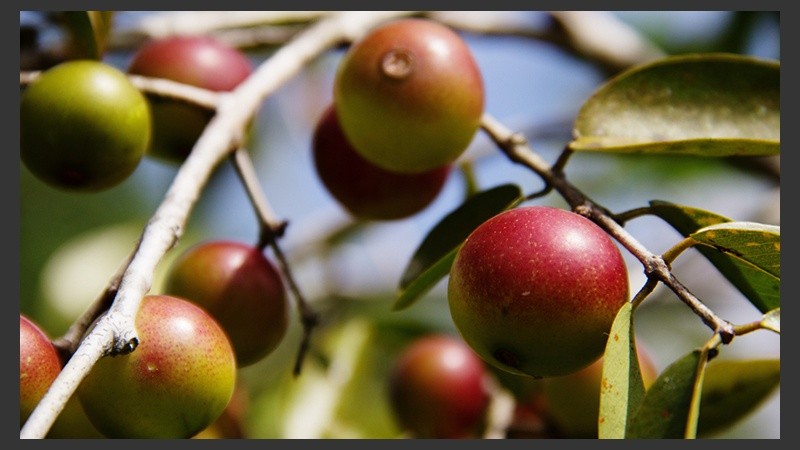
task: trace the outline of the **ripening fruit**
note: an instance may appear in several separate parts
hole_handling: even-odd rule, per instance
[[[480,437],[488,411],[490,396],[487,386],[488,373],[482,360],[461,340],[447,335],[429,335],[412,342],[398,357],[390,372],[389,385],[390,405],[399,424],[415,438],[436,438],[455,439]]]
[[[409,18],[390,21],[374,28],[350,47],[341,62],[334,79],[334,100],[343,132],[356,150],[369,161],[388,170],[403,172],[424,172],[452,163],[465,151],[479,128],[484,106],[484,87],[481,73],[468,46],[456,32],[437,22],[424,19]]]
[[[64,190],[96,192],[111,188],[128,178],[138,166],[149,145],[151,136],[151,115],[146,99],[121,71],[107,64],[92,60],[72,60],[53,67],[46,71],[22,92],[20,104],[20,156],[23,163],[35,176],[51,186]]]
[[[448,289],[448,299],[452,319],[466,342],[486,361],[510,372],[538,377],[560,376],[578,371],[600,358],[604,350],[609,330],[617,312],[627,300],[629,291],[626,266],[618,247],[601,228],[586,218],[570,211],[546,206],[527,206],[505,211],[486,221],[472,232],[460,248],[451,267]]]
[[[218,240],[201,243],[188,249],[174,260],[165,277],[163,293],[183,298],[201,306],[212,315],[227,333],[235,351],[239,367],[250,365],[264,358],[278,346],[287,332],[289,320],[289,308],[285,287],[280,274],[272,263],[259,248],[235,241]]]
[[[313,137],[313,154],[316,172],[328,192],[354,217],[367,220],[394,220],[411,216],[424,209],[438,196],[451,171],[451,164],[420,173],[400,173],[386,170],[368,161],[355,151],[342,133],[336,114],[335,107],[331,105],[325,111],[317,124]]]
[[[141,343],[131,354],[101,358],[80,385],[77,392],[86,414],[99,431],[109,438],[148,438],[167,439],[192,437],[215,421],[227,406],[233,394],[236,378],[236,366],[235,355],[227,336],[217,322],[200,307],[183,299],[164,295],[149,295],[144,297],[134,323]]]
[[[47,390],[61,371],[61,363],[58,353],[47,335],[39,326],[20,313],[20,427],[24,424]]]
[[[249,59],[239,50],[209,36],[172,36],[151,41],[137,50],[133,56],[128,69],[129,73],[144,76],[167,79],[213,91],[232,91],[252,73],[252,65]],[[152,95],[148,97],[153,113],[154,136],[149,154],[165,161],[180,163],[186,158],[213,116],[214,112],[182,102]]]
[[[589,366],[577,372],[563,376],[549,378],[542,380],[543,393],[547,400],[547,413],[557,430],[559,435],[568,438],[598,438],[598,419],[602,379],[603,357]],[[658,372],[652,360],[642,346],[637,346],[637,351],[642,378],[645,388],[649,388],[658,376]]]

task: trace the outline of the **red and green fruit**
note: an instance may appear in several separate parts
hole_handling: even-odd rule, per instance
[[[441,23],[419,18],[396,19],[375,27],[350,47],[341,62],[334,79],[334,102],[343,131],[354,148],[367,160],[388,170],[402,172],[424,172],[452,163],[467,149],[479,127],[484,108],[484,87],[481,73],[469,47],[459,34]]]
[[[27,317],[20,314],[20,382],[19,386],[20,394],[20,427],[24,424],[61,370],[61,362],[57,351],[44,331],[36,324]]]
[[[237,372],[235,356],[228,337],[216,321],[200,307],[180,298],[163,295],[148,295],[143,298],[135,320],[135,324],[140,343],[131,354],[100,358],[78,388],[78,397],[88,417],[98,430],[109,438],[147,438],[168,439],[192,437],[215,421],[223,412],[233,395]]]
[[[602,356],[611,325],[618,311],[628,299],[629,291],[626,266],[618,247],[602,229],[587,218],[567,210],[545,206],[529,206],[515,208],[498,214],[475,229],[459,249],[451,268],[448,287],[448,302],[453,321],[465,341],[486,361],[510,372],[538,377],[560,376],[575,372],[589,365]]]
[[[92,60],[71,60],[50,68],[24,90],[20,102],[20,157],[25,166],[33,174],[47,184],[63,190],[96,192],[111,188],[126,180],[137,168],[150,143],[151,135],[151,114],[145,97],[128,79],[123,72],[107,64]]]
[[[313,154],[316,172],[328,192],[354,217],[367,220],[393,220],[408,217],[419,212],[429,205],[438,195],[449,176],[452,165],[448,164],[428,171],[417,173],[403,173],[386,170],[370,162],[355,151],[342,132],[334,106],[329,106],[318,121],[313,137]]]
[[[547,400],[547,413],[556,428],[559,435],[566,438],[598,438],[598,422],[602,377],[603,357],[580,371],[565,376],[546,378],[543,382],[543,393]],[[649,388],[658,376],[658,371],[651,359],[640,345],[637,349],[642,380],[645,388]]]
[[[133,56],[128,68],[128,73],[157,78],[162,78],[218,92],[233,90],[252,73],[252,65],[249,59],[239,50],[209,36],[173,36],[154,40],[139,48]],[[213,116],[213,111],[182,102],[153,95],[148,97],[153,113],[153,142],[148,153],[162,160],[179,163],[186,158]]]
[[[285,286],[280,274],[272,263],[259,248],[235,241],[218,240],[201,243],[190,248],[176,258],[165,277],[163,293],[183,298],[200,306],[210,313],[227,333],[235,351],[239,368],[255,363],[271,353],[279,344],[287,332],[289,320],[289,308]]]
[[[415,438],[434,438],[457,439],[479,437],[486,420],[490,399],[487,383],[488,372],[482,360],[461,340],[447,335],[429,335],[412,342],[398,357],[390,373],[389,384],[390,404],[399,424]]]

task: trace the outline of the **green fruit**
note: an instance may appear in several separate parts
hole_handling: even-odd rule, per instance
[[[157,78],[162,78],[214,91],[230,91],[234,89],[252,73],[252,66],[248,58],[240,51],[212,37],[196,35],[197,36],[172,36],[151,41],[139,48],[133,56],[128,69],[128,73]],[[148,96],[153,112],[153,142],[150,148],[149,155],[171,163],[179,163],[184,161],[213,116],[215,112],[200,107],[158,96]]]
[[[543,380],[543,393],[546,398],[548,415],[557,429],[558,434],[566,438],[598,438],[598,420],[602,379],[603,357],[589,366],[574,373],[558,377],[553,377]],[[638,354],[642,378],[645,388],[649,387],[659,375],[654,363],[639,345]]]
[[[461,340],[445,335],[429,335],[412,342],[399,356],[390,372],[389,385],[390,403],[394,414],[400,425],[415,438],[437,438],[454,439],[479,437],[488,412],[490,397],[487,387],[488,372],[480,358]]]
[[[545,206],[531,206],[516,208],[500,213],[482,224],[471,233],[458,251],[450,271],[448,298],[452,319],[466,342],[487,362],[510,372],[538,377],[560,376],[578,371],[600,358],[604,350],[609,330],[618,310],[628,299],[628,281],[625,263],[615,242],[598,226],[584,217],[569,211]]]
[[[179,298],[163,295],[148,295],[143,298],[135,323],[140,343],[131,354],[101,358],[78,387],[78,397],[88,417],[98,430],[109,438],[152,438],[167,439],[192,437],[215,421],[227,406],[233,394],[236,378],[236,364],[234,352],[226,334],[213,318],[197,305]]]
[[[328,192],[354,217],[367,220],[395,220],[411,216],[419,212],[429,205],[437,196],[448,178],[452,165],[447,165],[421,173],[401,173],[386,170],[368,161],[355,151],[342,133],[334,106],[329,106],[321,117],[316,127],[313,138],[313,154],[316,172]]]
[[[20,383],[19,387],[20,393],[20,427],[24,424],[50,386],[61,371],[61,362],[57,351],[44,331],[28,318],[20,314]]]
[[[369,161],[388,170],[400,172],[424,172],[452,163],[465,151],[479,128],[484,106],[484,88],[481,73],[468,46],[458,34],[444,25],[430,20],[412,18],[394,20],[378,26],[351,46],[341,61],[334,80],[334,101],[343,132],[356,150]]]
[[[188,249],[174,261],[165,277],[164,293],[186,299],[202,307],[212,315],[227,333],[235,350],[239,368],[255,363],[271,353],[283,339],[288,328],[288,316],[289,308],[285,287],[280,274],[259,248],[237,242],[220,240],[202,243]]]
[[[145,98],[120,70],[101,62],[89,60],[74,60],[57,65],[46,71],[22,93],[20,105],[20,157],[25,166],[37,177],[46,183],[60,189],[78,191],[101,191],[117,185],[129,177],[137,167],[148,147],[151,135],[150,111]]]

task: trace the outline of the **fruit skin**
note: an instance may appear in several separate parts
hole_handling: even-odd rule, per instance
[[[434,438],[455,439],[479,437],[488,411],[490,395],[486,386],[488,373],[482,360],[460,339],[446,335],[426,335],[412,342],[398,357],[390,372],[389,385],[390,404],[397,420],[415,438]]]
[[[78,388],[78,397],[88,417],[98,430],[109,438],[189,438],[201,431],[216,420],[227,406],[233,394],[236,378],[236,364],[234,352],[225,333],[212,317],[197,305],[179,298],[165,295],[147,295],[142,300],[135,322],[140,344],[131,354],[100,358]]]
[[[548,206],[526,206],[504,211],[480,225],[468,237],[458,252],[451,268],[448,286],[448,302],[453,321],[465,341],[487,362],[510,372],[538,377],[566,375],[588,366],[602,355],[611,325],[619,309],[628,299],[629,290],[626,266],[619,250],[607,234],[593,222],[573,212]]]
[[[250,365],[264,358],[278,346],[287,332],[289,320],[289,307],[284,284],[278,271],[259,248],[239,242],[224,240],[202,242],[190,248],[176,258],[165,277],[163,293],[183,298],[201,306],[212,315],[227,333],[235,351],[239,367]]]
[[[567,438],[598,438],[598,420],[602,379],[603,357],[587,367],[577,372],[563,376],[547,378],[543,382],[543,393],[547,400],[547,413],[561,436]],[[642,378],[645,388],[649,388],[658,376],[658,371],[652,360],[642,346],[637,346],[637,351]]]
[[[71,60],[48,69],[21,94],[20,109],[20,156],[23,163],[37,178],[58,189],[87,192],[102,191],[118,185],[133,173],[147,150],[151,137],[151,117],[149,107],[143,94],[131,83],[123,72],[105,63],[91,60]]]
[[[468,46],[458,34],[442,24],[424,19],[409,18],[394,20],[375,27],[350,47],[340,63],[334,78],[334,100],[342,129],[355,149],[369,161],[388,170],[413,173],[427,171],[453,162],[465,151],[479,128],[484,106],[484,88],[481,72]]]
[[[20,426],[23,425],[46,392],[61,370],[61,363],[58,353],[45,332],[36,323],[20,313]]]
[[[313,155],[316,172],[328,192],[354,217],[366,220],[393,220],[405,218],[418,213],[430,204],[438,195],[451,173],[452,165],[448,164],[428,171],[417,173],[402,173],[385,170],[363,158],[347,140],[342,131],[336,114],[335,107],[331,104],[320,118],[314,132],[312,145]]]
[[[209,36],[172,36],[151,41],[136,51],[127,69],[128,73],[151,77],[163,78],[214,91],[230,91],[234,89],[251,74],[253,69],[250,60],[239,50]],[[149,154],[166,162],[179,163],[185,159],[213,116],[214,112],[200,107],[157,96],[148,96],[153,112],[154,137]]]

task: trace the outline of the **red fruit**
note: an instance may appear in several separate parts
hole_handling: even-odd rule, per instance
[[[283,339],[288,328],[289,310],[285,287],[280,274],[259,248],[237,242],[220,240],[201,243],[187,250],[175,260],[165,278],[164,293],[180,297],[199,305],[211,314],[227,333],[235,350],[239,367],[250,365],[262,359],[273,351]]]
[[[452,319],[464,339],[485,361],[511,372],[538,377],[565,375],[580,370],[600,358],[604,350],[609,330],[618,310],[628,299],[628,279],[625,263],[615,242],[598,226],[586,218],[570,211],[544,206],[518,207],[501,213],[476,228],[460,248],[450,271],[448,298]]]
[[[163,295],[148,295],[143,298],[135,322],[140,344],[131,354],[100,358],[78,388],[78,397],[88,417],[98,430],[109,438],[158,438],[162,439],[189,438],[206,428],[220,416],[232,397],[237,375],[235,356],[228,337],[216,321],[204,310],[191,302],[175,297]]]
[[[428,171],[417,173],[402,173],[386,170],[368,161],[355,151],[342,133],[335,109],[331,104],[321,117],[314,132],[313,143],[313,155],[317,174],[329,193],[347,210],[355,217],[368,220],[391,220],[404,218],[417,213],[429,205],[439,194],[451,171],[450,164]]]
[[[482,360],[461,340],[445,335],[431,335],[415,341],[400,354],[391,371],[389,381],[391,406],[399,423],[416,438],[472,438],[479,437],[487,414],[490,396],[486,386],[488,374]]]
[[[391,21],[377,26],[350,47],[340,63],[334,82],[334,99],[342,130],[355,150],[371,162],[388,170],[411,173],[428,171],[454,162],[468,147],[479,127],[484,106],[484,88],[481,74],[470,50],[460,35],[440,23],[425,19],[411,18]]]
[[[46,392],[61,370],[61,362],[55,348],[46,334],[39,326],[20,313],[20,426],[23,425]]]
[[[152,41],[142,47],[134,54],[128,69],[128,73],[146,76],[167,79],[215,91],[230,91],[234,89],[252,73],[252,65],[249,60],[241,51],[209,36],[173,36]],[[151,155],[173,162],[182,162],[189,153],[213,115],[213,112],[181,102],[154,96],[148,96],[153,114],[153,140],[150,150]]]

